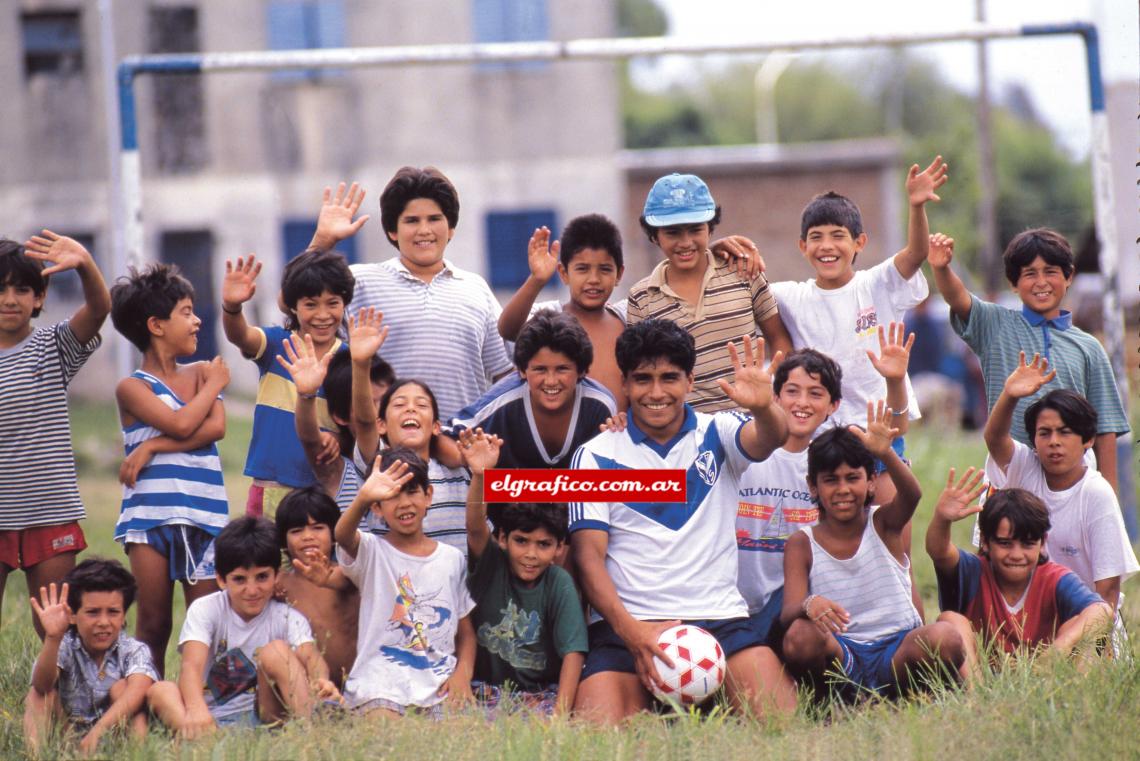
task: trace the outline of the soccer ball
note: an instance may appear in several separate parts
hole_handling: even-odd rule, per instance
[[[674,668],[670,669],[664,662],[654,659],[657,670],[666,687],[665,691],[655,687],[654,693],[658,699],[685,706],[700,704],[717,691],[725,680],[726,662],[723,650],[714,636],[700,627],[683,624],[666,630],[659,635],[658,646],[673,660]]]

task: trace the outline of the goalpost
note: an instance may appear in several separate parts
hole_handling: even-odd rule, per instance
[[[935,32],[816,37],[780,41],[694,42],[665,38],[621,38],[501,43],[450,44],[361,48],[128,56],[118,66],[120,146],[117,159],[120,179],[112,225],[113,261],[117,273],[143,263],[143,211],[134,83],[140,75],[149,75],[297,69],[348,68],[534,61],[616,60],[666,55],[746,54],[855,48],[892,47],[947,42],[994,40],[1064,35],[1078,35],[1085,44],[1091,123],[1091,163],[1095,225],[1100,249],[1099,262],[1105,290],[1103,305],[1105,344],[1126,409],[1130,397],[1124,359],[1123,316],[1119,294],[1117,237],[1110,160],[1110,146],[1097,29],[1092,23],[1077,21],[1062,23],[1013,26],[973,24]],[[1133,454],[1129,437],[1118,440],[1118,469],[1121,500],[1130,538],[1138,535],[1132,479]]]

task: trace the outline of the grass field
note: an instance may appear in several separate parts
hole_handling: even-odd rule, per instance
[[[778,725],[745,721],[717,712],[703,719],[643,716],[621,730],[595,730],[565,720],[546,724],[512,717],[489,724],[475,716],[459,716],[438,727],[418,718],[388,723],[330,718],[294,724],[279,731],[232,731],[195,743],[178,743],[155,727],[143,743],[117,738],[103,742],[103,757],[121,759],[182,758],[224,759],[489,758],[677,759],[692,758],[738,759],[895,758],[1037,759],[1042,758],[1137,758],[1134,728],[1140,720],[1140,672],[1130,661],[1118,660],[1079,674],[1069,663],[1045,662],[1014,664],[970,693],[951,690],[895,704],[869,705],[854,709],[803,710]],[[81,489],[90,516],[84,527],[92,552],[124,560],[125,556],[111,538],[121,491],[116,479],[121,455],[117,419],[111,405],[75,404],[73,420]],[[26,757],[21,728],[22,705],[37,648],[22,576],[12,574],[4,600],[0,642],[0,759]],[[930,621],[937,613],[933,568],[920,549],[929,515],[949,467],[981,466],[985,454],[980,435],[919,428],[907,436],[908,452],[926,494],[915,518],[915,574]],[[243,507],[249,480],[240,475],[249,436],[249,421],[231,413],[222,455],[234,515]],[[1140,621],[1140,581],[1126,582],[1125,617],[1131,623]],[[45,758],[73,757],[75,746],[59,740],[46,747]],[[955,540],[965,547],[969,540],[969,526],[956,526]],[[167,676],[175,676],[178,665],[172,648],[167,660]],[[174,634],[176,639],[184,610],[176,603]]]

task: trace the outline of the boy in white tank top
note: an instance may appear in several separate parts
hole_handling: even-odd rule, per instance
[[[891,411],[882,400],[876,406],[868,404],[868,431],[855,427],[831,429],[814,440],[808,450],[808,486],[819,507],[819,524],[796,533],[786,542],[784,563],[785,583],[781,622],[787,631],[783,643],[783,659],[794,673],[819,677],[830,671],[843,672],[839,694],[856,698],[860,692],[895,692],[913,682],[909,670],[918,667],[959,671],[964,659],[964,644],[955,627],[941,621],[926,626],[914,606],[903,533],[922,496],[917,478],[890,447],[899,430],[890,427]],[[872,475],[875,457],[883,461],[897,491],[893,499],[882,505],[872,505],[874,490]]]

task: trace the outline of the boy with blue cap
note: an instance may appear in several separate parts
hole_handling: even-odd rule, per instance
[[[772,352],[791,352],[791,340],[778,313],[776,302],[762,273],[750,280],[742,279],[732,258],[720,260],[710,250],[710,236],[720,219],[721,211],[704,182],[698,176],[673,174],[660,178],[649,192],[640,222],[649,239],[660,248],[665,258],[648,277],[638,282],[630,291],[627,318],[630,325],[652,318],[670,319],[693,336],[697,353],[693,388],[686,401],[702,413],[734,408],[734,404],[717,383],[732,376],[732,365],[726,345],[755,334],[758,326]]]

